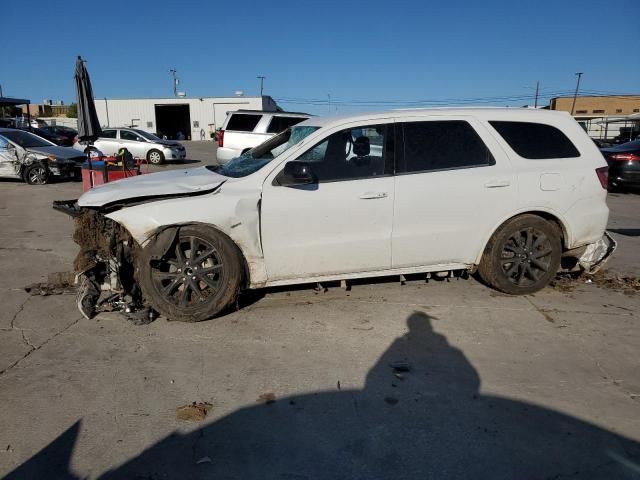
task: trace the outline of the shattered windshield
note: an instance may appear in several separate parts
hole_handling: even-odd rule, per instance
[[[49,147],[53,145],[53,144],[42,138],[28,132],[17,130],[13,131],[7,131],[3,132],[4,137],[23,148],[40,147]]]
[[[275,136],[253,149],[221,166],[211,166],[207,168],[215,172],[228,177],[237,178],[247,176],[257,171],[272,160],[285,151],[298,143],[312,133],[321,127],[312,126],[295,126]]]

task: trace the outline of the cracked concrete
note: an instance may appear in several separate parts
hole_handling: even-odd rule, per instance
[[[18,247],[18,236],[32,248],[54,251],[0,250],[0,403],[0,477],[27,465],[36,454],[57,444],[67,430],[75,434],[54,456],[68,471],[58,477],[96,478],[111,469],[116,478],[253,478],[236,472],[238,466],[259,458],[262,478],[476,478],[473,468],[491,459],[496,479],[502,462],[513,459],[509,478],[618,478],[640,462],[640,457],[600,457],[593,431],[615,435],[619,444],[640,445],[640,296],[629,296],[584,284],[567,294],[550,289],[528,297],[507,297],[472,281],[358,283],[348,293],[336,287],[323,294],[308,288],[271,289],[239,311],[206,323],[184,324],[162,320],[137,328],[115,314],[102,314],[92,321],[79,319],[72,296],[31,297],[15,288],[45,279],[47,273],[68,270],[76,251],[70,239],[71,225],[64,216],[49,211],[50,200],[77,197],[80,185],[67,183],[40,188],[7,182],[0,193],[1,205],[21,209],[19,214],[0,217],[0,231],[7,247]],[[440,340],[411,360],[412,371],[401,379],[394,378],[387,365],[415,335],[407,321],[417,312],[427,317]],[[287,439],[290,454],[277,457],[296,459],[296,443],[305,447],[325,470],[314,477],[294,462],[284,467],[265,455]],[[637,228],[638,196],[614,196],[612,221],[622,228]],[[214,407],[202,425],[176,422],[175,408],[193,401],[211,402]],[[627,237],[619,272],[633,273],[640,263],[640,237]],[[528,474],[517,466],[537,452],[545,455]],[[255,402],[265,392],[275,392],[277,400],[272,406]],[[413,475],[401,473],[429,459],[434,461]],[[270,430],[278,434],[265,445],[259,442]],[[478,446],[487,446],[485,458],[472,454]],[[370,450],[378,454],[367,463],[359,463]],[[519,451],[509,450],[521,440],[529,443]],[[366,469],[381,462],[380,476]],[[443,342],[447,345],[443,364],[438,361]],[[382,401],[387,396],[399,401],[393,406]],[[334,445],[343,437],[347,442],[336,451]],[[194,465],[207,455],[213,462]],[[359,476],[346,474],[356,465]],[[545,451],[546,444],[562,446]]]

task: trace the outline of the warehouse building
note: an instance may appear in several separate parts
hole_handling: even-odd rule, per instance
[[[254,97],[237,96],[233,97],[184,97],[133,99],[94,99],[99,120],[103,127],[120,127],[125,126],[137,128],[171,139],[175,139],[182,135],[186,140],[209,140],[213,132],[222,126],[228,112],[243,109],[271,111],[280,110],[275,101],[270,96]]]

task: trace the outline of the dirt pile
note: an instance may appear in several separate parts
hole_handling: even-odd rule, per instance
[[[640,278],[631,276],[626,276],[613,273],[606,270],[602,270],[592,274],[562,274],[557,276],[550,284],[551,287],[562,292],[573,292],[579,285],[590,284],[603,288],[620,292],[629,295],[640,293]]]

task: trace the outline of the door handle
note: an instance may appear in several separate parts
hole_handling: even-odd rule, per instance
[[[510,181],[506,180],[493,180],[486,183],[485,184],[485,188],[497,188],[506,187],[510,186]]]
[[[365,192],[358,197],[361,199],[380,199],[385,198],[388,196],[387,192]]]

